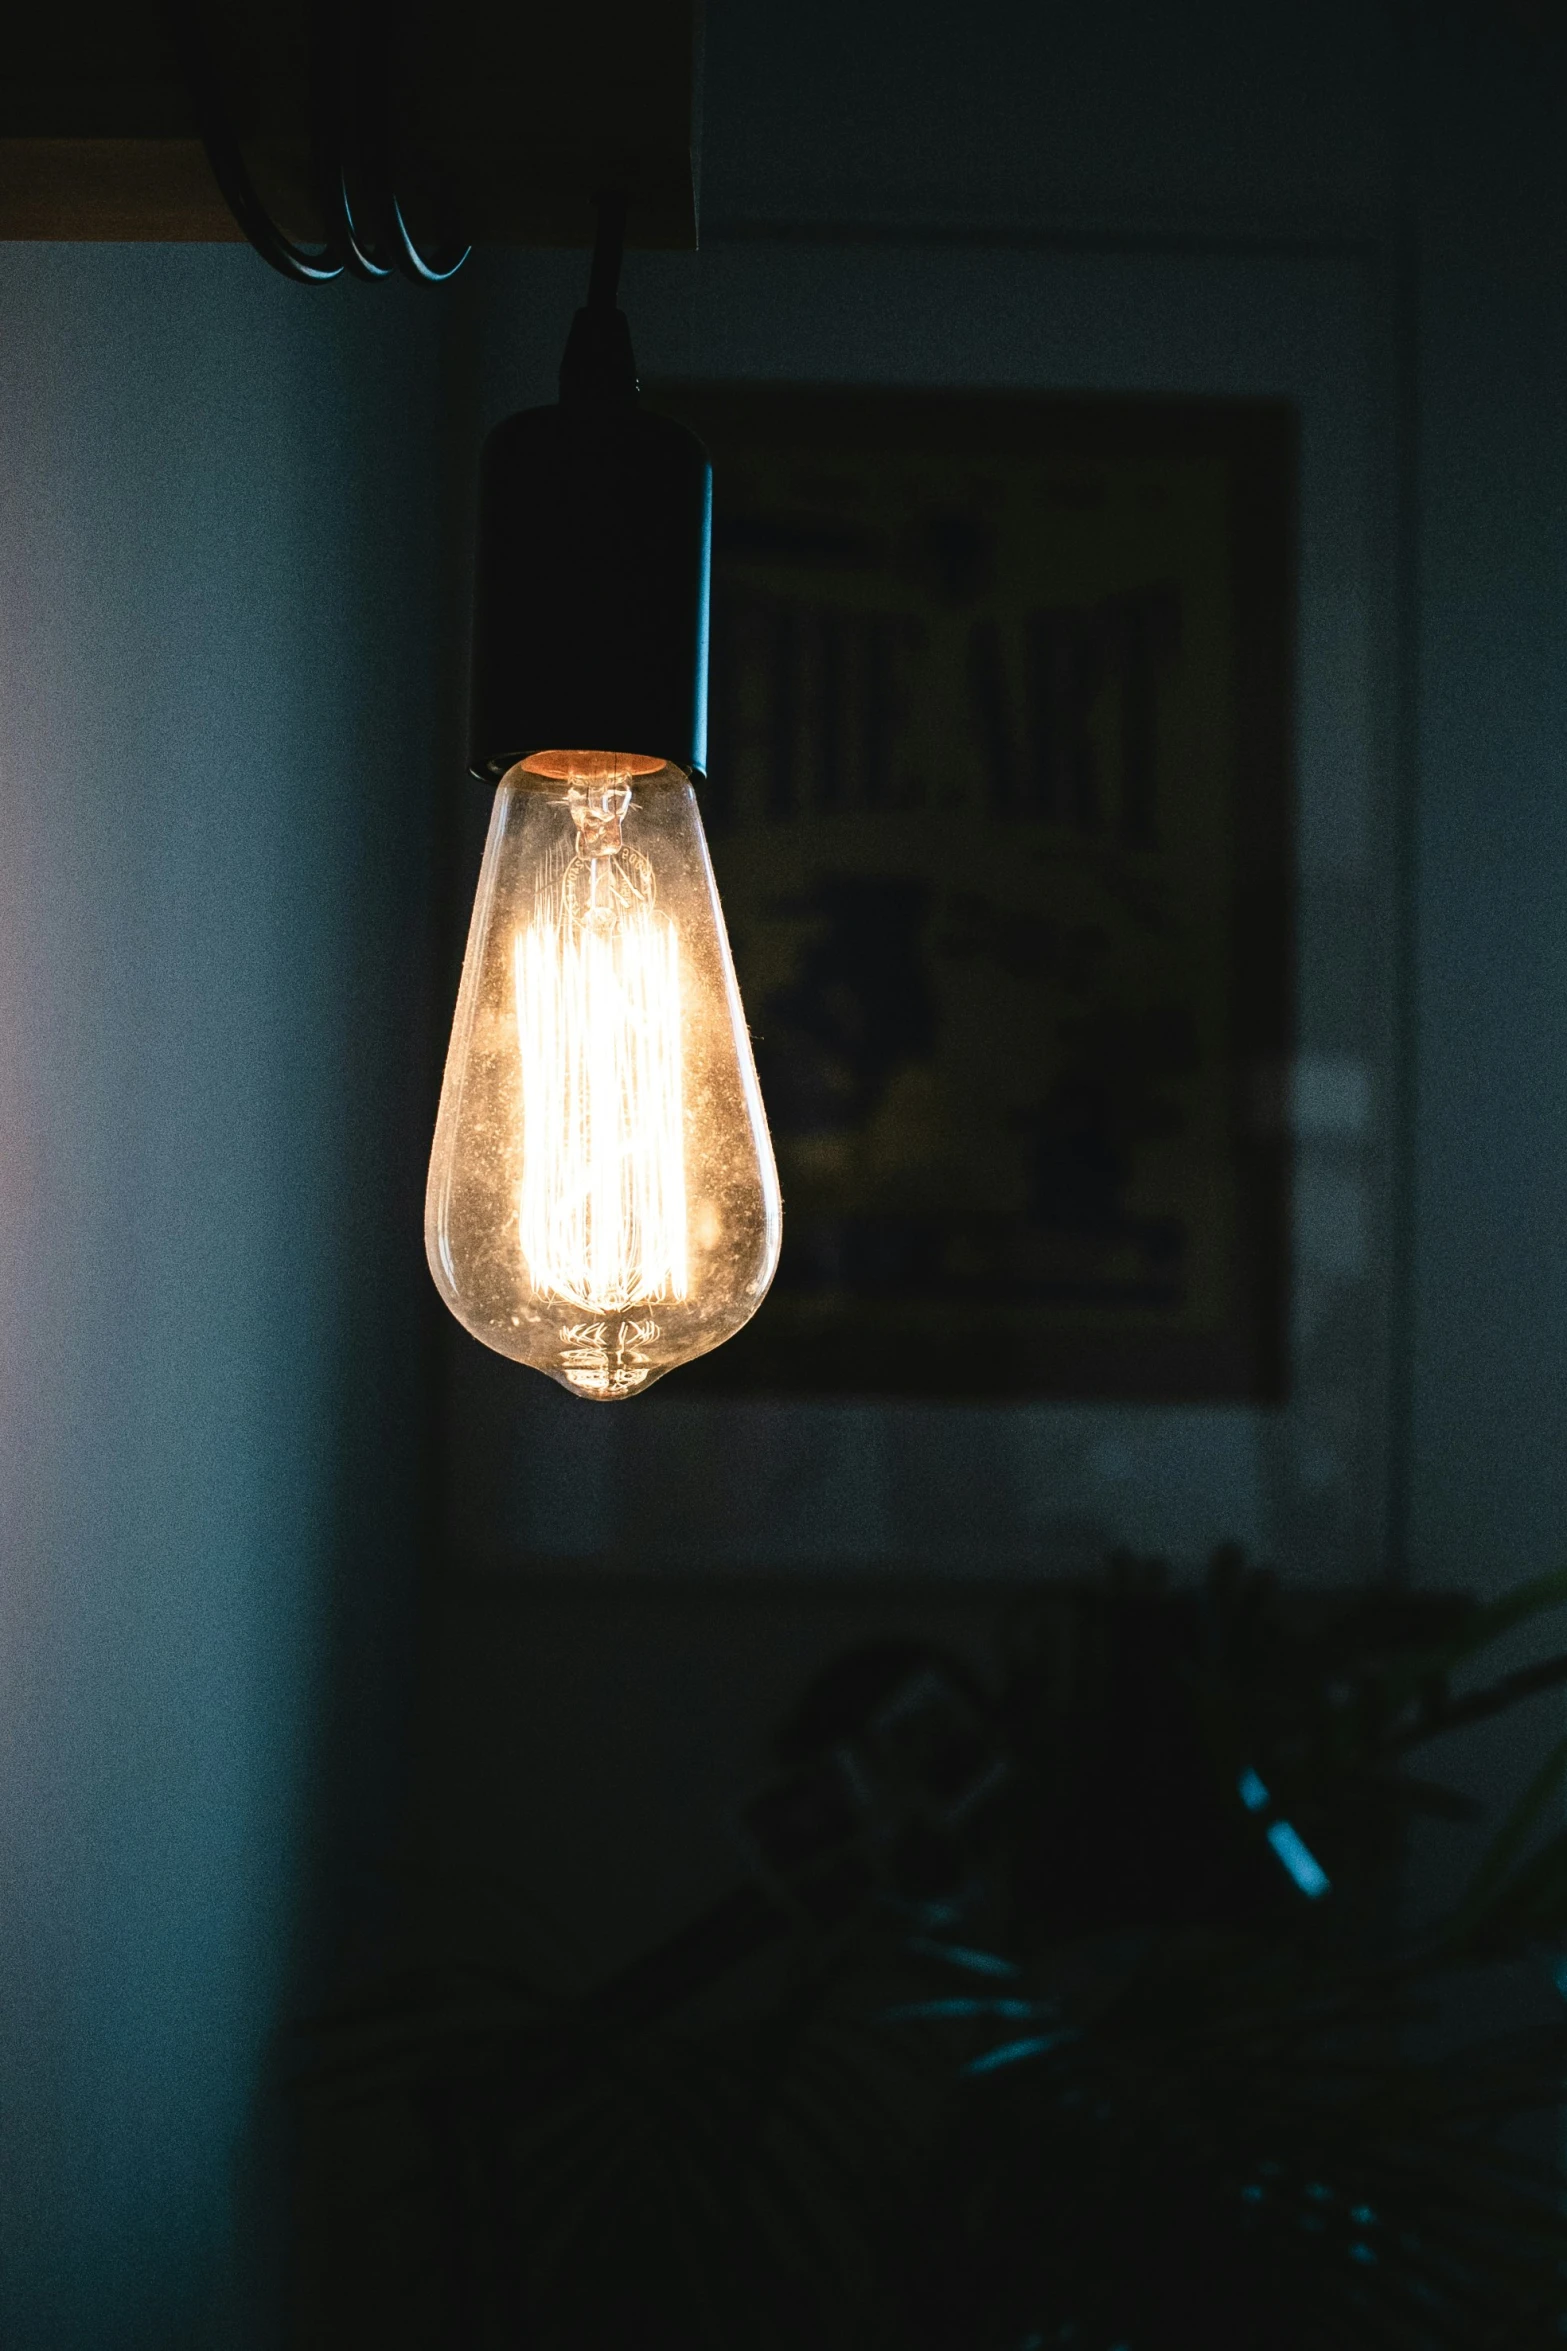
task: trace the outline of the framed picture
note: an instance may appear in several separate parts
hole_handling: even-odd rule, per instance
[[[711,754],[704,808],[783,1183],[786,1238],[773,1293],[748,1330],[684,1379],[726,1392],[1183,1400],[1276,1398],[1287,1366],[1288,1156],[1280,1093],[1291,1042],[1295,420],[1284,403],[665,384],[653,397],[709,443],[715,467]]]

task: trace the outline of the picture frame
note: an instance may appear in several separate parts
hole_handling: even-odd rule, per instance
[[[654,398],[709,443],[715,471],[711,751],[703,805],[785,1193],[784,1258],[760,1315],[684,1384],[735,1394],[1270,1401],[1287,1386],[1289,1151],[1281,1097],[1292,1038],[1295,415],[1281,401],[665,383]]]

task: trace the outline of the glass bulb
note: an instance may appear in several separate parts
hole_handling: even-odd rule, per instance
[[[776,1172],[718,896],[693,790],[683,771],[652,759],[593,752],[549,752],[512,767],[497,788],[442,1089],[427,1192],[426,1246],[433,1277],[454,1314],[477,1339],[589,1398],[618,1401],[723,1342],[750,1320],[768,1290],[780,1252],[781,1210]]]

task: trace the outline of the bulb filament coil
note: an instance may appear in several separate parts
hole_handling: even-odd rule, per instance
[[[656,906],[648,861],[622,843],[621,823],[632,795],[621,783],[575,787],[568,799],[577,834],[575,851],[542,874],[533,916],[516,937],[515,997],[525,1143],[518,1200],[518,1239],[530,1280],[538,1292],[598,1316],[686,1296],[688,1279],[679,942],[675,926]]]

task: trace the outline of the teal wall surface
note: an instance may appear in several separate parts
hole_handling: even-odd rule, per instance
[[[299,296],[241,249],[0,249],[0,2338],[11,2351],[172,2351],[259,2323],[278,2272],[257,2180],[270,2161],[255,2115],[270,2035],[333,1937],[346,1883],[385,1838],[419,1524],[426,1336],[417,1216],[430,1062],[425,972],[435,782],[445,758],[440,476],[431,469],[443,377],[431,312],[395,294]]]
[[[1413,1131],[1411,1405],[1408,1423],[1408,1552],[1420,1573],[1449,1583],[1495,1582],[1561,1565],[1567,1550],[1567,1052],[1567,458],[1562,390],[1567,378],[1567,186],[1558,131],[1567,77],[1561,33],[1526,43],[1474,13],[1444,12],[1426,36],[1418,88],[1420,151],[1419,721],[1413,989],[1418,1061]]]

